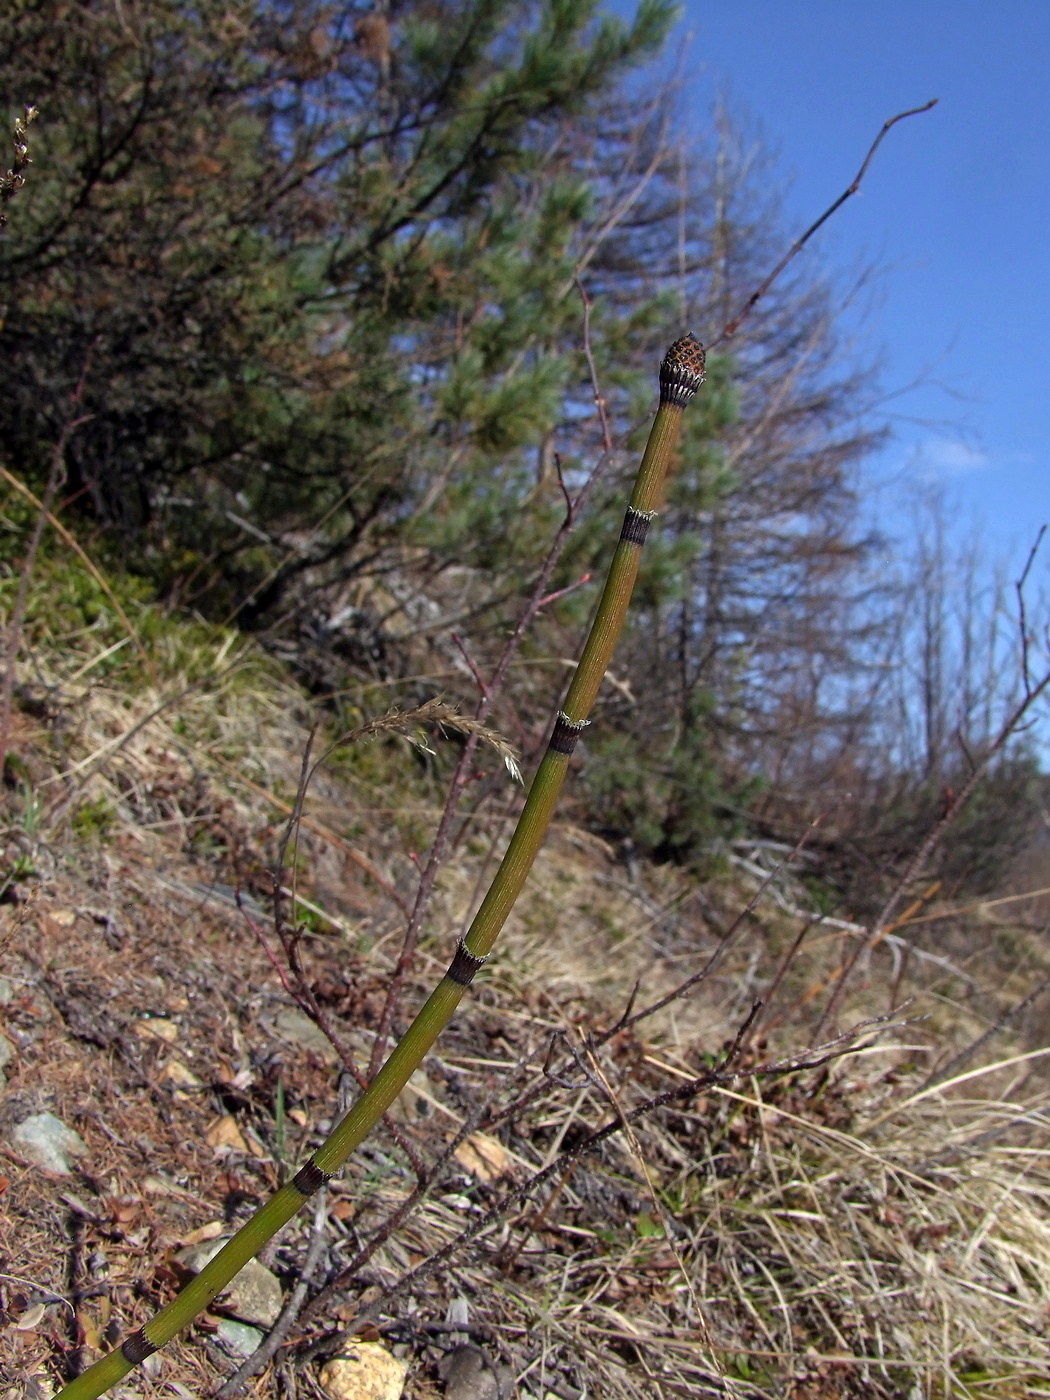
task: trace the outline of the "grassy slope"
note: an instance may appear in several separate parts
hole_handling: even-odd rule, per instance
[[[7,1208],[0,1222],[6,1380],[50,1389],[66,1369],[144,1320],[178,1283],[174,1247],[241,1218],[315,1142],[337,1099],[336,1053],[310,1035],[268,953],[268,873],[312,718],[307,700],[268,658],[239,636],[164,617],[121,585],[122,620],[97,578],[53,557],[38,569],[20,661],[5,803],[3,966],[12,998],[0,1010],[15,1051],[0,1104]],[[383,1339],[410,1359],[409,1396],[440,1394],[441,1323],[452,1295],[466,1296],[477,1339],[528,1395],[715,1395],[817,1397],[1050,1395],[1044,1347],[1050,1294],[1050,1176],[1045,1129],[1046,1077],[1038,1055],[923,1093],[924,1081],[1042,979],[1049,959],[1036,932],[981,911],[914,930],[921,951],[900,971],[907,1012],[862,1038],[863,1051],[821,1069],[768,1077],[760,1066],[804,1051],[849,933],[825,925],[810,929],[734,1079],[649,1116],[588,1154],[376,1319]],[[639,980],[643,1007],[702,967],[754,887],[739,867],[700,887],[675,870],[643,868],[630,877],[591,836],[563,825],[554,832],[528,894],[468,1006],[399,1110],[403,1129],[421,1159],[434,1163],[463,1122],[489,1127],[488,1164],[466,1150],[439,1169],[427,1200],[327,1306],[292,1331],[308,1341],[359,1310],[609,1114],[608,1093],[625,1110],[709,1065],[771,983],[801,924],[781,906],[805,902],[787,875],[740,922],[710,975],[685,996],[589,1053],[580,1037],[615,1020]],[[434,827],[444,754],[421,765],[404,741],[388,739],[337,752],[311,788],[296,854],[306,980],[353,1054],[366,1059],[415,882],[412,855]],[[321,1269],[336,1275],[414,1186],[406,1155],[380,1134],[331,1188]],[[403,1008],[408,1013],[444,965],[501,829],[490,809],[445,870]],[[79,1130],[90,1149],[75,1178],[51,1178],[27,1167],[7,1141],[12,1125],[45,1109]],[[134,1391],[208,1393],[231,1365],[214,1341],[214,1318],[169,1350]],[[885,1013],[901,945],[884,942],[849,998],[842,1025]],[[962,1075],[1043,1047],[1037,1007],[959,1066]],[[290,1289],[306,1251],[310,1220],[289,1229],[269,1261]],[[533,1088],[531,1104],[493,1124],[484,1114]],[[76,1319],[58,1302],[32,1312],[42,1289],[77,1298]],[[255,910],[255,927],[233,904],[238,887]],[[543,1079],[553,1036],[560,1076]],[[16,575],[0,584],[9,610]]]

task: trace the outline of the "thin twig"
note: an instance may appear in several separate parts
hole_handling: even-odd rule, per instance
[[[613,442],[607,412],[607,404],[600,385],[590,337],[590,320],[592,304],[578,272],[575,277],[575,282],[583,307],[583,349],[592,385],[594,401],[597,409],[602,431],[603,451],[609,455],[613,450]]]
[[[397,890],[378,870],[372,862],[342,837],[314,819],[300,814],[300,824],[340,851],[363,871],[390,899],[407,918],[409,911],[407,904]],[[294,807],[244,775],[241,768],[207,748],[198,748],[198,752],[202,752],[213,762],[223,768],[241,784],[264,799],[277,810],[289,816]]]
[[[942,1067],[931,1073],[919,1087],[919,1093],[953,1077],[981,1051],[994,1037],[1038,1000],[1050,987],[1050,975],[1041,981],[1029,994],[1002,1013],[993,1024],[967,1046],[956,1054]]]
[[[1025,585],[1039,549],[1047,530],[1047,525],[1043,523],[1031,548],[1020,578],[1014,583],[1018,604],[1018,618],[1022,656],[1022,674],[1026,695],[1030,691],[1029,641],[1026,612]]]
[[[606,1032],[606,1036],[628,1028],[661,1010],[672,1002],[680,999],[709,977],[729,947],[735,934],[745,920],[755,908],[764,893],[779,875],[800,853],[809,839],[827,816],[826,811],[813,820],[787,856],[775,866],[757,888],[745,906],[740,910],[722,936],[704,966],[654,1003],[631,1015]]]
[[[304,1012],[319,1028],[361,1090],[368,1089],[368,1079],[322,1009],[306,975],[301,958],[301,934],[298,927],[287,919],[284,875],[290,846],[297,842],[302,819],[302,812],[311,776],[316,766],[311,764],[312,746],[318,730],[315,723],[308,736],[304,748],[295,800],[278,851],[273,877],[274,925],[294,981],[292,988],[282,976],[282,981]],[[427,1169],[415,1149],[389,1114],[383,1114],[382,1120],[390,1135],[406,1157],[420,1184],[428,1178]],[[292,907],[294,911],[294,866],[293,862]]]
[[[448,1166],[461,1144],[478,1129],[481,1117],[480,1112],[474,1112],[464,1121],[432,1166],[426,1180],[420,1180],[410,1194],[373,1233],[349,1263],[312,1298],[303,1313],[304,1321],[315,1314],[350,1283],[355,1276],[413,1212],[423,1203],[442,1181]]]
[[[882,141],[893,126],[906,118],[928,111],[938,103],[936,98],[921,106],[899,113],[886,121],[871,146],[855,178],[847,188],[793,244],[768,276],[750,296],[736,317],[727,324],[715,339],[708,344],[709,351],[732,337],[780,275],[811,238],[837,211],[850,197],[857,193],[871,163]]]

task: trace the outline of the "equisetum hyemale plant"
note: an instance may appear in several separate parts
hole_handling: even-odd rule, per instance
[[[638,571],[642,549],[678,439],[683,410],[704,380],[704,347],[690,334],[671,345],[660,367],[660,404],[647,442],[602,596],[580,659],[511,840],[487,894],[442,979],[373,1080],[320,1147],[287,1184],[273,1195],[184,1289],[117,1349],[98,1361],[59,1392],[58,1400],[95,1400],[189,1324],[343,1164],[393,1103],[451,1018],[470,983],[487,958],[527,878],[547,830],[577,739],[585,726],[620,635]]]

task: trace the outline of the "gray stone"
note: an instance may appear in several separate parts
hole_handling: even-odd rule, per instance
[[[10,1062],[14,1055],[14,1048],[6,1036],[0,1033],[0,1088],[6,1083],[6,1077],[4,1073],[5,1068]]]
[[[86,1155],[89,1150],[80,1135],[51,1113],[39,1113],[26,1118],[12,1131],[11,1140],[17,1151],[34,1165],[57,1174],[67,1175],[72,1173],[69,1157]]]
[[[336,1051],[327,1037],[313,1021],[302,1011],[292,1008],[284,1008],[274,1017],[274,1026],[280,1036],[301,1048],[315,1054],[326,1063],[334,1064],[338,1058]]]
[[[256,1328],[234,1320],[224,1318],[218,1323],[217,1336],[219,1341],[224,1344],[229,1351],[238,1356],[247,1357],[253,1354],[263,1342],[264,1334]]]
[[[271,1327],[281,1312],[283,1301],[280,1283],[272,1272],[253,1259],[245,1265],[215,1302],[215,1307],[232,1314],[243,1321]],[[226,1239],[219,1239],[182,1249],[175,1257],[195,1274],[200,1272],[226,1243]]]
[[[0,1005],[8,1005],[13,1001],[14,995],[13,985],[8,977],[0,977]]]
[[[455,1347],[438,1364],[438,1374],[445,1384],[445,1400],[502,1400],[502,1390],[500,1378],[488,1357],[477,1347],[468,1344]]]
[[[391,1106],[390,1113],[395,1121],[415,1125],[432,1117],[436,1111],[434,1101],[437,1097],[433,1084],[423,1068],[414,1071],[405,1087]]]

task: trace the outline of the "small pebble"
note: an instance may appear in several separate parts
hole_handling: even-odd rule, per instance
[[[79,1134],[50,1112],[30,1116],[17,1125],[11,1134],[11,1142],[20,1154],[34,1165],[60,1175],[72,1174],[71,1157],[87,1155],[89,1149]]]
[[[217,1336],[219,1340],[230,1352],[242,1357],[247,1357],[253,1354],[263,1342],[264,1334],[258,1329],[232,1319],[225,1318],[218,1322]]]
[[[401,1400],[409,1364],[397,1358],[378,1344],[352,1341],[345,1347],[343,1355],[328,1362],[320,1372],[320,1384],[331,1400]]]

